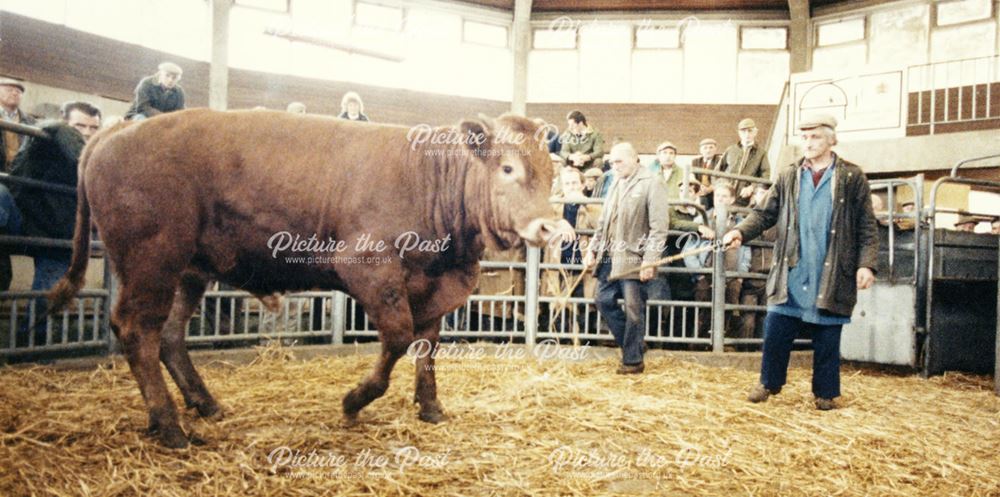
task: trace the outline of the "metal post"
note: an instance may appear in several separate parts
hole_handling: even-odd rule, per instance
[[[525,330],[525,344],[532,347],[536,342],[538,319],[539,279],[541,252],[540,248],[536,247],[528,247],[527,252],[525,300],[525,320],[524,324]]]
[[[211,10],[212,37],[209,82],[209,107],[216,110],[226,110],[228,106],[228,65],[230,10],[233,0],[213,0],[210,2]]]
[[[347,295],[339,291],[333,292],[332,317],[331,315],[333,333],[332,342],[335,345],[340,345],[344,343],[344,336],[346,328],[347,316]]]
[[[725,304],[726,286],[725,263],[725,251],[716,249],[713,253],[714,259],[712,277],[712,337],[711,335],[713,353],[722,353],[724,349],[725,327]],[[720,237],[724,235],[728,227],[728,210],[725,205],[717,204],[715,208],[715,220],[714,220],[716,236]]]

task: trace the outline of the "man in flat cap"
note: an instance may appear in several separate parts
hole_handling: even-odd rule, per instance
[[[21,101],[26,87],[19,81],[0,77],[0,118],[8,122],[30,125],[35,123],[34,118],[20,110]],[[9,172],[13,161],[23,141],[23,137],[15,132],[3,131],[0,135],[0,171]]]
[[[717,170],[721,162],[722,155],[717,153],[717,143],[715,139],[711,138],[703,138],[699,144],[699,156],[692,160],[691,165],[692,168],[701,168],[713,170]],[[701,175],[699,179],[701,186],[698,193],[701,202],[706,210],[713,208],[713,194],[714,190],[713,183],[716,179],[708,175]]]
[[[960,215],[958,219],[954,225],[955,230],[960,231],[974,233],[976,227],[981,220],[981,219],[976,216],[970,215]]]
[[[738,122],[739,143],[730,146],[723,154],[718,170],[729,173],[766,179],[770,179],[770,167],[765,151],[756,141],[758,129],[754,121],[748,117]],[[747,206],[754,193],[755,189],[764,187],[760,184],[744,181],[739,181],[734,184],[737,196],[735,204],[739,206]]]
[[[677,147],[669,141],[665,141],[658,145],[656,152],[656,158],[649,166],[650,171],[654,173],[662,181],[667,193],[668,198],[675,201],[680,199],[680,189],[683,179],[683,171],[676,164]]]
[[[724,236],[723,243],[729,247],[738,247],[774,226],[777,230],[774,248],[774,263],[767,282],[768,310],[765,320],[765,333],[760,381],[750,392],[748,398],[752,402],[761,402],[780,391],[785,383],[788,363],[793,342],[799,332],[811,331],[814,352],[812,389],[817,409],[828,410],[837,407],[833,399],[840,395],[839,361],[841,329],[849,320],[856,302],[857,292],[873,285],[878,249],[878,236],[867,178],[859,167],[844,160],[830,149],[836,144],[836,120],[830,116],[822,115],[805,119],[799,127],[805,156],[782,171],[763,201],[747,218]]]
[[[183,72],[179,65],[169,62],[159,64],[157,73],[142,79],[135,90],[135,98],[125,116],[126,119],[140,120],[164,113],[185,109],[185,94],[183,88],[178,84]]]

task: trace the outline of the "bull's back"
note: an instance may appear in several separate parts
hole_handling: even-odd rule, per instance
[[[94,150],[85,175],[95,222],[107,243],[123,246],[154,237],[168,241],[170,250],[191,258],[205,270],[222,276],[229,275],[246,289],[250,279],[275,286],[260,290],[278,290],[296,283],[305,288],[314,286],[315,268],[290,267],[274,257],[269,241],[278,233],[348,240],[373,231],[376,239],[407,227],[411,230],[418,220],[406,218],[413,204],[405,199],[414,192],[403,169],[408,161],[405,128],[359,124],[335,119],[261,111],[216,112],[205,110],[190,110],[164,115],[124,128],[104,138]]]

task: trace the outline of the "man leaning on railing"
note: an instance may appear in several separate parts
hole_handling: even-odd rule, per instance
[[[41,128],[50,138],[29,137],[15,159],[11,176],[75,187],[77,183],[77,165],[80,154],[86,142],[100,127],[101,111],[87,102],[67,102],[61,109],[62,121],[42,123]],[[9,186],[0,185],[0,227],[5,234],[58,239],[73,239],[77,200],[75,194],[51,191],[14,183]],[[47,290],[67,271],[72,250],[65,248],[24,246],[22,252],[33,257],[35,270],[31,290]],[[0,264],[10,265],[9,255],[3,254],[0,258]],[[44,301],[40,299],[36,312],[44,313]],[[9,288],[10,278],[2,282],[4,291]]]

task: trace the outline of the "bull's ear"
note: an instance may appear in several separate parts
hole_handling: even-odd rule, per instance
[[[463,120],[460,125],[464,144],[475,157],[484,162],[489,159],[493,145],[493,132],[487,121],[473,120]]]

